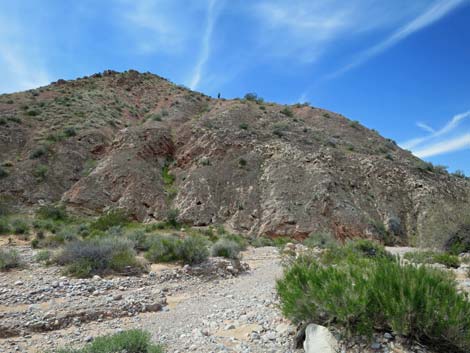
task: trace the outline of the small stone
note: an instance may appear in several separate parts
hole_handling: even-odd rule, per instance
[[[377,350],[381,349],[381,344],[377,342],[374,342],[371,346],[372,349]]]
[[[385,334],[384,332],[384,338],[388,340],[394,339],[393,338],[393,337],[390,333],[386,332]]]

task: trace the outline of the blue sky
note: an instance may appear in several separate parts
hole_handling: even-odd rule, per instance
[[[267,100],[285,103],[308,101],[313,105],[335,111],[378,131],[424,159],[448,166],[451,171],[462,169],[470,176],[470,0],[314,0],[100,0],[16,0],[0,2],[0,92],[11,92],[40,86],[61,78],[70,79],[109,69],[124,70],[131,68],[156,73],[178,83],[214,96],[219,92],[226,98],[243,96],[247,92],[255,92]]]

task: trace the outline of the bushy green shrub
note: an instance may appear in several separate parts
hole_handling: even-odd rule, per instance
[[[140,266],[135,256],[135,252],[133,249],[133,245],[129,240],[121,238],[106,237],[100,238],[75,241],[66,244],[64,248],[55,260],[60,265],[66,265],[68,273],[73,276],[80,277],[89,277],[94,274],[99,274],[111,272],[121,272],[128,267],[139,268]]]
[[[283,108],[280,112],[280,113],[289,117],[293,117],[293,115],[294,115],[292,111],[289,107],[287,107]]]
[[[468,352],[470,348],[470,303],[465,295],[458,292],[452,279],[445,272],[420,266],[401,265],[398,259],[381,256],[366,256],[348,249],[349,256],[336,259],[335,266],[326,266],[312,258],[302,257],[296,260],[286,270],[283,278],[277,282],[277,289],[281,302],[281,309],[286,316],[295,322],[314,322],[322,324],[334,323],[353,334],[371,333],[375,329],[391,330],[397,334],[414,338],[430,344],[435,348],[447,349],[453,352]]]
[[[13,233],[16,234],[28,234],[30,229],[30,228],[29,224],[25,221],[21,219],[15,219],[11,221],[11,228]]]
[[[153,344],[150,339],[151,337],[149,333],[144,331],[134,329],[117,333],[116,334],[95,338],[93,342],[80,349],[60,349],[57,353],[116,353],[120,352],[133,353],[163,353],[164,351],[160,345]]]
[[[241,251],[246,249],[248,245],[248,242],[246,238],[241,235],[237,234],[225,233],[227,234],[222,235],[222,239],[224,239],[232,241],[236,243],[239,247]]]
[[[127,238],[134,244],[134,248],[137,250],[141,251],[145,251],[149,250],[150,246],[150,242],[149,237],[144,231],[140,230],[136,230],[132,232],[130,232],[127,236]]]
[[[33,176],[37,178],[38,181],[44,181],[46,177],[48,171],[48,167],[47,166],[43,164],[38,164],[33,171]]]
[[[20,266],[20,258],[18,252],[14,249],[1,249],[0,247],[0,271],[5,271]]]
[[[444,265],[451,268],[458,268],[460,265],[460,261],[458,256],[447,253],[442,252],[426,251],[418,251],[414,252],[409,252],[404,255],[405,259],[409,260],[412,262],[426,264],[431,264],[436,263]]]
[[[170,209],[167,214],[167,220],[166,220],[168,225],[174,228],[177,228],[179,225],[178,221],[179,211],[178,209]]]
[[[67,218],[67,214],[64,206],[46,205],[44,205],[37,209],[36,214],[37,217],[42,219],[61,220],[66,220]]]
[[[225,238],[222,238],[212,245],[211,252],[212,256],[218,256],[233,259],[235,259],[239,257],[240,250],[241,252],[240,246],[237,242]]]
[[[40,146],[38,147],[32,151],[30,155],[30,159],[36,159],[41,157],[47,154],[47,148],[44,146]]]
[[[76,134],[76,129],[73,127],[69,127],[65,128],[63,132],[66,137],[71,137],[76,136],[77,132]]]
[[[40,250],[35,256],[35,261],[37,262],[41,262],[48,263],[51,259],[51,254],[49,250]]]
[[[8,220],[5,218],[0,218],[0,235],[7,234],[11,231],[11,229]]]
[[[189,236],[183,239],[181,244],[180,251],[181,258],[185,264],[191,264],[189,265],[197,264],[201,263],[208,258],[209,255],[208,242],[206,238],[201,236]]]
[[[0,179],[7,177],[9,174],[7,170],[1,166],[0,167]]]
[[[203,262],[209,256],[208,242],[205,237],[197,235],[191,235],[193,236],[188,236],[182,240],[175,236],[156,236],[151,239],[149,249],[144,256],[151,262],[159,262],[182,261],[186,264],[195,264]]]
[[[181,241],[178,237],[174,236],[155,236],[149,239],[149,248],[145,255],[148,260],[154,263],[176,261],[180,259],[179,246],[180,248]]]
[[[90,230],[105,231],[112,227],[117,226],[122,226],[128,224],[128,218],[124,211],[119,209],[110,211],[106,214],[103,214],[90,224]]]

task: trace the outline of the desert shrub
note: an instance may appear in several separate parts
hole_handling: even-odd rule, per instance
[[[45,230],[49,231],[53,233],[56,233],[59,228],[59,225],[54,221],[50,219],[35,219],[32,223],[33,228],[37,230]]]
[[[218,256],[227,258],[234,259],[238,258],[241,250],[239,244],[235,241],[224,238],[222,238],[213,244],[211,251],[212,256]]]
[[[168,225],[174,228],[177,228],[179,225],[178,218],[179,214],[179,210],[177,209],[170,209],[167,214],[167,217],[166,221]]]
[[[292,239],[288,237],[284,236],[280,236],[273,238],[273,242],[274,246],[279,247],[277,248],[282,248],[288,243],[292,242]]]
[[[134,245],[134,249],[141,251],[145,251],[149,250],[150,246],[149,236],[143,231],[141,230],[135,230],[127,235],[127,237]]]
[[[0,235],[4,234],[8,234],[11,230],[8,220],[5,218],[0,218]]]
[[[293,117],[294,114],[293,114],[292,110],[288,107],[284,107],[280,112],[280,113],[289,117]]]
[[[7,170],[1,166],[0,167],[0,179],[7,177],[9,174]]]
[[[25,234],[29,233],[30,228],[28,223],[26,221],[19,219],[15,219],[11,221],[11,228],[13,233],[16,234]]]
[[[458,228],[446,241],[445,245],[445,249],[452,254],[457,255],[461,253],[470,251],[470,222],[466,222],[461,225]]]
[[[43,181],[45,178],[48,171],[48,167],[46,165],[40,164],[36,166],[36,167],[33,171],[33,176],[35,176],[39,181]]]
[[[410,262],[425,264],[431,264],[436,263],[444,265],[451,268],[458,268],[460,265],[460,261],[458,256],[443,252],[425,251],[417,251],[415,252],[409,252],[404,255],[405,259],[412,261]]]
[[[58,353],[115,353],[119,352],[134,353],[164,353],[163,348],[159,345],[153,344],[150,339],[151,338],[150,333],[135,329],[133,330],[123,331],[112,335],[104,336],[95,338],[93,342],[80,349],[62,349],[58,350]]]
[[[41,262],[48,263],[51,259],[51,254],[49,250],[40,250],[35,256],[35,261],[37,262]]]
[[[361,239],[347,242],[344,246],[340,247],[332,247],[327,249],[322,258],[322,261],[326,264],[333,264],[337,262],[342,261],[342,259],[365,258],[372,259],[376,259],[380,258],[389,260],[394,258],[391,254],[387,252],[383,246],[375,242],[369,240]]]
[[[39,218],[43,219],[60,220],[66,220],[67,218],[67,214],[64,206],[44,205],[46,206],[41,206],[36,212],[36,216]]]
[[[310,234],[309,234],[308,238],[304,240],[303,245],[313,248],[313,247],[326,248],[330,248],[330,247],[338,245],[337,241],[334,238],[330,233],[324,232],[315,232]]]
[[[247,239],[243,236],[238,234],[226,233],[227,234],[222,234],[222,239],[224,239],[229,240],[234,242],[239,246],[240,250],[246,250],[247,247],[249,243],[248,243]]]
[[[1,249],[0,247],[0,271],[5,271],[10,269],[15,268],[20,266],[20,258],[18,252],[14,249]]]
[[[245,130],[249,129],[248,128],[248,124],[244,123],[240,123],[239,128]]]
[[[105,231],[114,226],[122,226],[128,223],[128,218],[124,211],[119,209],[110,211],[106,214],[104,214],[99,217],[90,224],[90,230]]]
[[[119,237],[124,235],[124,231],[122,227],[123,226],[118,225],[117,226],[113,226],[107,229],[106,234],[113,237]]]
[[[351,257],[338,261],[335,266],[325,266],[311,258],[300,257],[287,268],[282,279],[277,282],[277,289],[281,302],[281,309],[286,316],[295,322],[314,322],[322,324],[333,323],[353,334],[372,333],[374,329],[391,330],[397,334],[414,338],[429,344],[434,348],[440,348],[454,352],[468,352],[470,348],[470,303],[465,295],[458,292],[452,279],[445,272],[421,266],[401,265],[398,259],[390,259],[383,257],[364,257],[356,254]]]
[[[195,264],[203,262],[209,256],[208,242],[204,236],[194,235],[193,236],[189,236],[182,240],[175,236],[156,236],[150,239],[150,245],[149,249],[146,253],[145,256],[149,261],[158,263],[161,262],[182,261],[187,264]]]
[[[239,166],[241,167],[245,167],[247,164],[247,162],[244,158],[240,158],[238,162]]]
[[[44,146],[40,146],[38,147],[32,151],[30,155],[30,159],[36,159],[41,157],[47,154],[47,148]]]
[[[248,101],[256,102],[256,103],[260,104],[264,102],[264,100],[261,96],[260,98],[256,93],[247,93],[246,95],[245,93],[244,99]]]
[[[71,137],[76,136],[77,132],[76,134],[76,129],[73,127],[68,127],[64,129],[63,134],[67,137]]]
[[[189,264],[191,265],[200,263],[207,259],[209,255],[208,242],[205,237],[195,235],[186,237],[182,242],[179,250],[181,258],[185,264]]]
[[[72,276],[81,277],[89,277],[94,274],[98,273],[121,272],[129,266],[135,268],[139,267],[132,244],[128,239],[108,237],[99,238],[75,241],[66,244],[64,248],[55,260],[58,264],[67,266],[66,272]]]
[[[149,248],[145,255],[146,259],[150,261],[155,263],[162,262],[167,262],[176,261],[180,259],[180,254],[179,247],[180,249],[181,240],[175,236],[153,236],[149,241]]]

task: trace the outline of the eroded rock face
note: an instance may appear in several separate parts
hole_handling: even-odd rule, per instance
[[[0,102],[0,116],[7,120],[0,133],[0,154],[3,164],[9,160],[8,175],[0,180],[0,194],[19,206],[33,206],[40,202],[65,202],[69,208],[85,213],[98,214],[112,208],[123,208],[134,218],[142,221],[163,220],[170,209],[179,209],[180,221],[196,225],[223,224],[232,230],[254,235],[305,237],[311,232],[328,231],[341,239],[353,237],[373,237],[391,243],[406,244],[411,236],[415,241],[445,243],[446,234],[452,234],[460,224],[469,204],[469,182],[433,168],[378,134],[337,114],[301,105],[287,107],[241,100],[216,100],[174,85],[157,76],[130,71],[125,73],[109,73],[45,87],[39,90],[7,95]],[[45,153],[35,158],[30,155],[40,146],[47,146]],[[64,128],[75,127],[76,135],[63,138]],[[24,105],[36,110],[37,116],[26,115]],[[21,116],[21,125],[9,118]],[[166,169],[175,179],[163,175]]]

